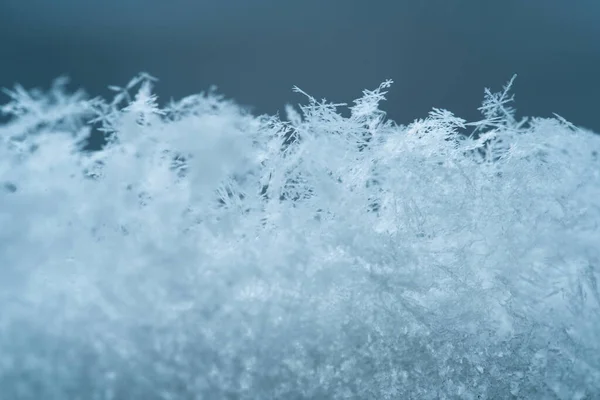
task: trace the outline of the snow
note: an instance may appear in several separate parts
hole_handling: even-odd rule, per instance
[[[387,120],[379,106],[392,82],[364,92],[344,118],[339,109],[346,105],[318,101],[297,88],[308,104],[287,108],[288,121],[275,116],[255,116],[211,90],[160,108],[152,89],[154,78],[143,73],[124,87],[114,87],[115,99],[87,99],[82,92],[67,94],[63,78],[46,93],[16,87],[0,110],[10,117],[0,128],[0,391],[6,398],[39,399],[92,398],[96,399],[265,398],[480,398],[586,398],[600,392],[600,205],[600,137],[559,117],[517,119],[510,94],[514,78],[498,94],[486,90],[481,121],[467,122],[445,110],[433,109],[428,117],[403,126]],[[85,149],[86,139],[103,131],[110,138],[106,146],[93,152]]]

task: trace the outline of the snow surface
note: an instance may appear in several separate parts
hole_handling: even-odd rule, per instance
[[[391,80],[349,105],[349,118],[337,112],[347,105],[318,101],[296,88],[306,103],[298,108],[287,106],[287,118],[254,115],[212,91],[188,97],[160,109],[152,92],[153,77],[142,73],[123,88],[113,86],[114,100],[89,99],[81,92],[67,94],[62,78],[48,92],[13,89],[1,110],[8,118],[0,126],[0,392],[5,399],[489,399],[522,398],[593,399],[600,391],[600,136],[574,126],[560,117],[517,119],[511,105],[511,80],[499,94],[486,91],[481,120],[469,123],[445,110],[434,109],[427,118],[403,126],[388,120],[379,108]],[[101,150],[86,150],[87,139],[103,131],[110,140]]]

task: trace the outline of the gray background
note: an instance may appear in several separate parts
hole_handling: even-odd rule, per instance
[[[375,87],[387,77],[395,81],[384,107],[396,122],[406,123],[423,116],[433,107],[446,108],[468,119],[476,118],[484,87],[500,88],[514,73],[518,73],[515,90],[519,115],[549,116],[555,111],[575,123],[600,132],[600,0],[194,0],[0,0],[0,86],[7,87],[19,82],[27,87],[46,86],[58,75],[68,74],[74,85],[83,87],[92,95],[107,94],[106,85],[123,84],[141,70],[161,78],[156,90],[163,100],[185,96],[217,84],[220,92],[259,112],[277,113],[287,103],[304,102],[303,98],[290,90],[296,84],[314,96],[338,102],[347,102],[359,96],[362,89]]]

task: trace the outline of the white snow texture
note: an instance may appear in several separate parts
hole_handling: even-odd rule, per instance
[[[142,73],[123,88],[115,87],[113,100],[89,99],[81,92],[69,94],[62,78],[48,91],[7,90],[8,102],[0,107],[5,119],[0,125],[0,391],[2,399],[511,399],[594,399],[600,394],[600,137],[559,117],[517,119],[511,105],[511,80],[500,93],[485,92],[481,121],[469,123],[445,110],[435,109],[425,118],[405,126],[389,121],[378,107],[392,81],[387,81],[349,106],[349,118],[337,112],[346,105],[319,101],[296,88],[306,105],[287,108],[287,118],[254,115],[212,91],[188,97],[160,109],[152,90],[154,78]],[[102,149],[83,149],[91,134],[109,137]]]

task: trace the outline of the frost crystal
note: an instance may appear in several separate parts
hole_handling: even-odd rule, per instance
[[[308,105],[287,108],[288,120],[266,116],[255,117],[212,91],[188,97],[161,110],[152,91],[153,77],[143,73],[123,88],[113,86],[114,100],[88,99],[80,92],[68,95],[62,79],[47,93],[14,88],[0,110],[9,118],[0,128],[0,393],[6,399],[234,399],[306,398],[405,399],[593,398],[600,390],[600,136],[578,128],[559,117],[516,120],[508,85],[498,94],[486,91],[481,120],[468,123],[445,110],[434,109],[428,117],[403,127],[387,120],[379,107],[391,80],[355,101],[347,118],[336,111],[343,106],[308,97]],[[103,148],[91,151],[85,144],[96,135],[106,135]]]

